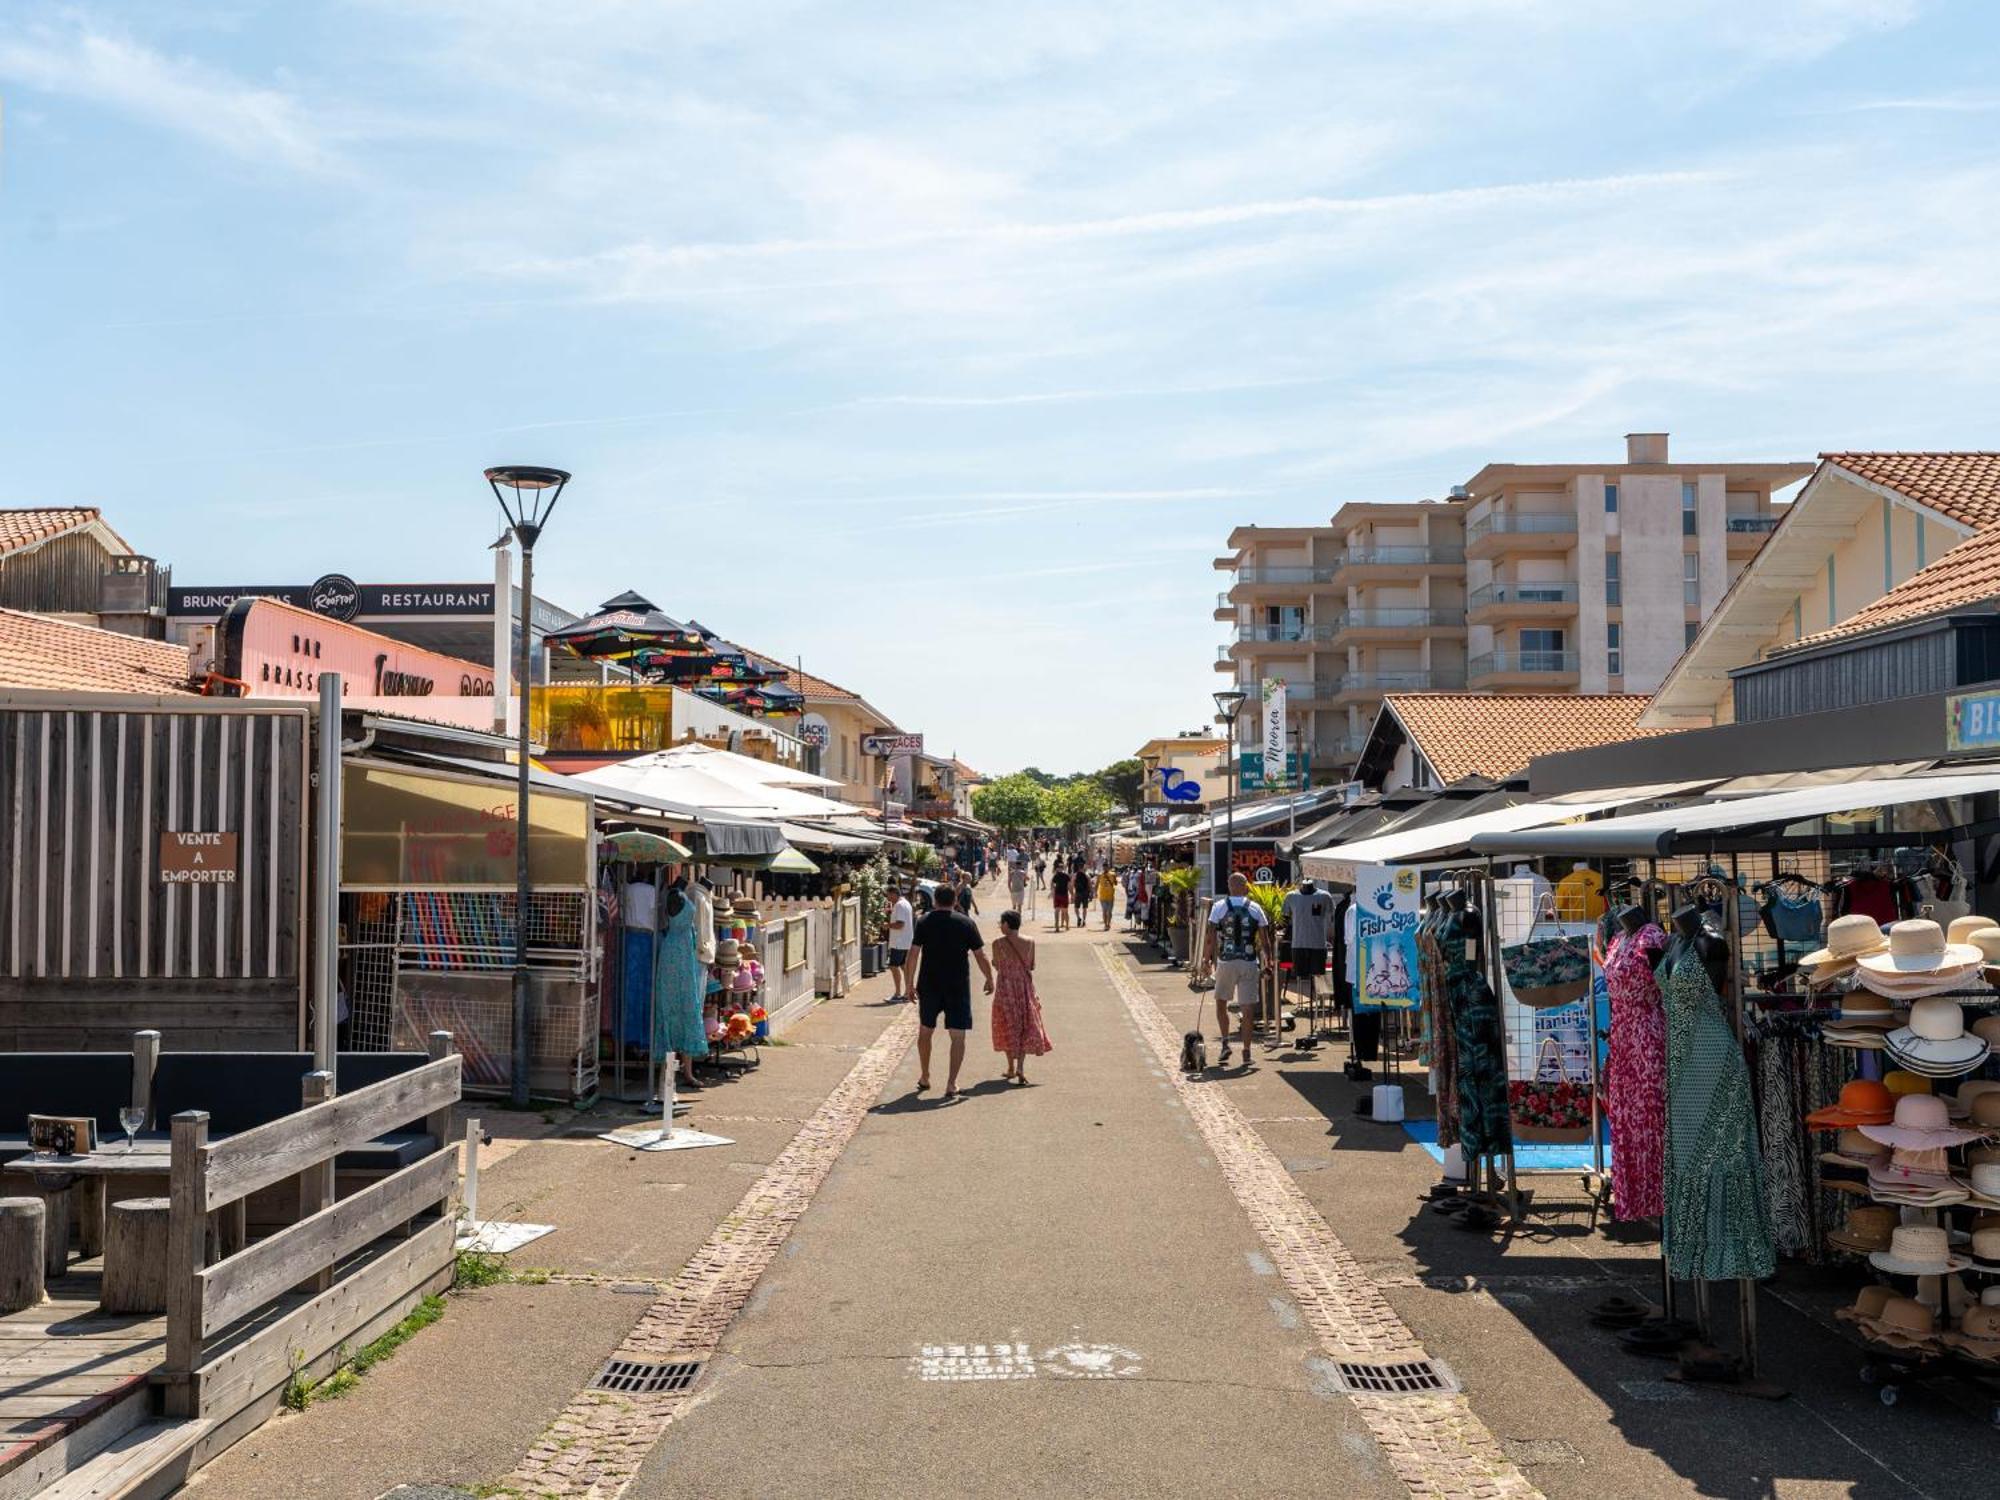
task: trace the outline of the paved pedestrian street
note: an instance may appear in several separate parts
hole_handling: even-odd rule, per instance
[[[1981,1493],[1962,1411],[1907,1409],[1890,1417],[1856,1383],[1804,1376],[1836,1349],[1811,1306],[1777,1289],[1764,1319],[1768,1371],[1798,1393],[1777,1403],[1685,1388],[1589,1327],[1582,1309],[1610,1290],[1653,1287],[1652,1250],[1553,1226],[1533,1244],[1466,1234],[1423,1207],[1436,1168],[1399,1128],[1356,1119],[1338,1051],[1260,1050],[1257,1069],[1178,1074],[1179,1038],[1196,1006],[1183,980],[1119,933],[1041,933],[1041,988],[1055,1051],[1030,1063],[1031,1087],[1003,1085],[981,1015],[969,1049],[963,1100],[942,1101],[943,1047],[929,1093],[916,1093],[915,1015],[875,980],[817,1010],[745,1080],[700,1094],[694,1122],[734,1139],[717,1150],[642,1155],[598,1141],[568,1120],[507,1154],[481,1183],[485,1200],[558,1229],[516,1258],[516,1281],[454,1296],[445,1317],[343,1397],[273,1421],[201,1472],[190,1489],[210,1500],[271,1496],[816,1497],[934,1495],[1906,1496]],[[609,1358],[696,1364],[687,1390],[649,1394],[588,1389]],[[1444,1388],[1415,1394],[1351,1394],[1346,1374],[1427,1360]],[[1557,1199],[1577,1184],[1551,1177],[1540,1190]]]

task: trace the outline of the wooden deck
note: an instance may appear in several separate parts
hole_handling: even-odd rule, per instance
[[[163,1361],[166,1333],[165,1315],[107,1316],[98,1309],[99,1260],[74,1263],[69,1274],[50,1284],[48,1298],[39,1306],[0,1318],[0,1498],[30,1492],[30,1473],[44,1481],[68,1467],[58,1455],[82,1429],[103,1422],[118,1430],[144,1419],[154,1408],[148,1390],[150,1373]]]

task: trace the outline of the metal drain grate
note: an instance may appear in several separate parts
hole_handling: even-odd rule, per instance
[[[1430,1359],[1381,1363],[1336,1361],[1333,1366],[1337,1380],[1345,1393],[1351,1395],[1402,1396],[1457,1393],[1460,1389],[1457,1379],[1447,1367]]]
[[[667,1362],[613,1359],[606,1363],[590,1383],[589,1388],[625,1394],[676,1394],[691,1389],[703,1367],[700,1361]]]

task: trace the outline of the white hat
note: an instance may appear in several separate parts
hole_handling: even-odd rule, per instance
[[[1966,1033],[1962,1007],[1947,999],[1921,999],[1913,1002],[1908,1024],[1886,1035],[1884,1044],[1893,1058],[1905,1068],[1933,1076],[1958,1076],[1971,1071],[1985,1061],[1990,1049],[1985,1039]]]
[[[1945,1229],[1922,1225],[1901,1225],[1893,1231],[1890,1250],[1870,1252],[1869,1262],[1879,1269],[1902,1275],[1940,1275],[1964,1269],[1968,1262],[1952,1253]]]
[[[1800,968],[1811,970],[1823,969],[1836,971],[1853,965],[1859,957],[1884,951],[1888,946],[1888,939],[1875,919],[1862,914],[1849,914],[1834,919],[1825,930],[1825,946],[1799,960]]]
[[[1948,943],[1943,929],[1934,921],[1920,918],[1894,923],[1887,930],[1887,950],[1863,955],[1857,960],[1865,974],[1899,975],[1936,973],[1941,970],[1963,968],[1983,963],[1984,954],[1970,943]]]

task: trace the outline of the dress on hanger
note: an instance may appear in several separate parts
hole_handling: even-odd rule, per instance
[[[1668,941],[1661,927],[1649,921],[1635,933],[1620,932],[1611,942],[1603,966],[1611,1007],[1611,1025],[1604,1081],[1604,1108],[1611,1129],[1614,1215],[1620,1221],[1658,1217],[1662,1214],[1665,1149],[1667,1023],[1663,999],[1651,965]]]
[[[1445,1148],[1459,1140],[1455,1042],[1448,999],[1447,971],[1439,932],[1446,913],[1441,906],[1426,915],[1414,931],[1419,960],[1419,978],[1429,1053],[1426,1060],[1432,1075],[1438,1145]]]
[[[1661,975],[1667,1022],[1667,1094],[1669,1123],[1663,1248],[1670,1275],[1683,1280],[1769,1277],[1775,1270],[1775,1256],[1747,1064],[1700,953],[1692,942],[1677,940],[1666,950]]]
[[[1478,963],[1468,956],[1468,944],[1477,934],[1476,920],[1463,913],[1448,912],[1437,933],[1445,970],[1447,996],[1455,1053],[1455,1089],[1459,1138],[1467,1158],[1510,1151],[1512,1143],[1508,1104],[1507,1071],[1499,1003]]]
[[[656,942],[657,891],[650,880],[626,881],[621,893],[620,1021],[618,1042],[644,1046],[651,1025]]]
[[[1007,1055],[1040,1056],[1052,1051],[1052,1042],[1046,1031],[1032,973],[1018,951],[1020,940],[1003,936],[992,944],[996,972],[990,1022],[994,1050]]]
[[[653,1055],[658,1060],[669,1050],[683,1057],[703,1057],[709,1050],[703,1019],[706,971],[696,952],[696,934],[700,905],[692,899],[684,899],[678,912],[664,916],[660,930],[655,978],[657,997],[653,1035]],[[669,900],[662,903],[663,912],[673,903]]]

